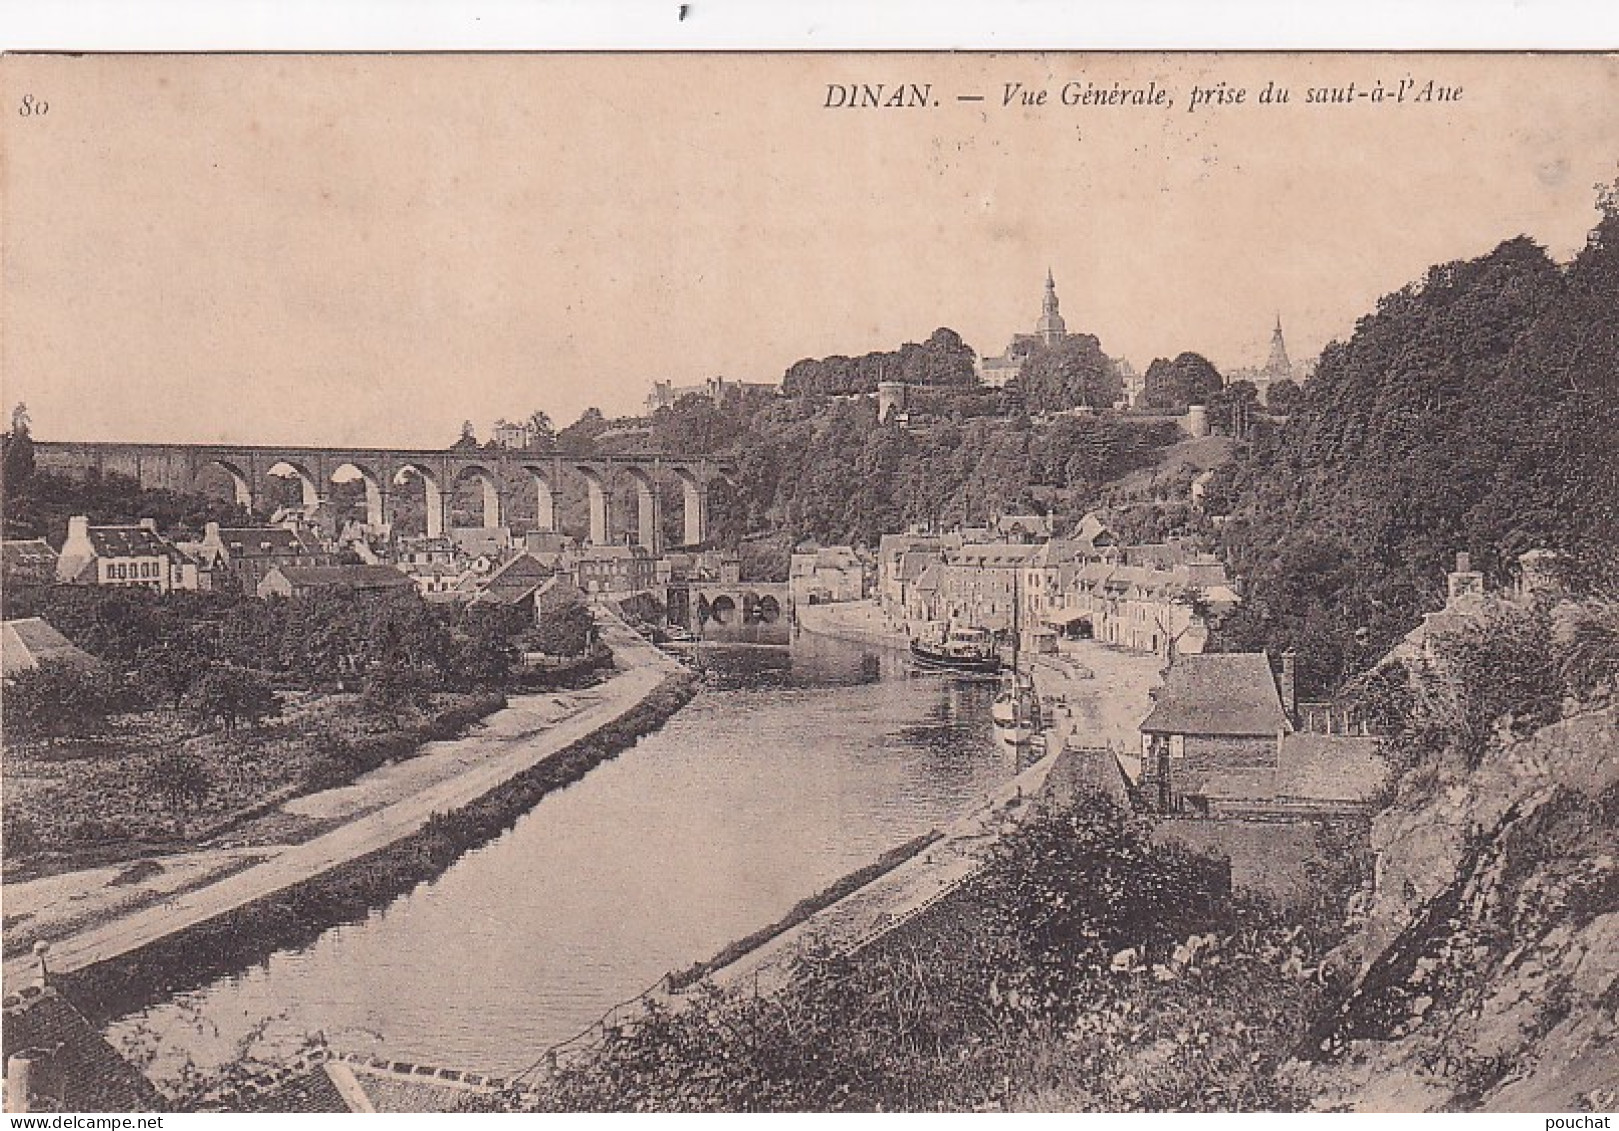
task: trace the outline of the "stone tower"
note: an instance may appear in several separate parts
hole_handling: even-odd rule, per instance
[[[1051,345],[1056,343],[1066,336],[1065,322],[1059,312],[1059,303],[1056,295],[1053,277],[1049,267],[1042,307],[1042,313],[1036,328],[1036,333],[1044,344]]]
[[[1292,366],[1285,347],[1281,322],[1278,313],[1274,330],[1268,359],[1264,371],[1267,377],[1273,380],[1292,379]]]

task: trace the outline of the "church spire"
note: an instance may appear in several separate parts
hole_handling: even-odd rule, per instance
[[[1292,378],[1292,366],[1286,350],[1279,312],[1276,319],[1269,355],[1265,369],[1266,375],[1273,379]]]
[[[1037,335],[1047,345],[1054,344],[1067,335],[1065,323],[1059,312],[1059,305],[1055,289],[1054,277],[1049,266],[1042,306],[1042,313],[1036,328]]]

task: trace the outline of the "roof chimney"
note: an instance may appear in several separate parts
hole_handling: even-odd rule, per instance
[[[1279,684],[1279,690],[1284,710],[1290,720],[1296,721],[1296,652],[1290,649],[1283,652],[1281,658],[1281,672]]]
[[[1464,550],[1456,554],[1456,559],[1455,572],[1460,573],[1467,573],[1471,572],[1470,554]]]
[[[49,949],[49,943],[41,939],[35,943],[32,949],[37,965],[37,973],[39,986],[43,989],[49,985],[49,971],[46,957]]]
[[[5,1082],[5,1111],[9,1114],[27,1113],[30,1109],[32,1086],[32,1059],[23,1055],[13,1055],[6,1061]]]
[[[157,520],[152,517],[142,517],[139,521],[140,528],[154,534],[158,534],[158,527]]]

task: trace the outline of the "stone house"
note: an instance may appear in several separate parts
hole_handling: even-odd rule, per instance
[[[557,571],[532,554],[522,553],[508,561],[482,580],[471,599],[472,604],[496,605],[524,608],[535,622],[539,622],[542,610],[539,598],[541,589],[558,576]],[[568,588],[578,591],[570,582]]]
[[[865,595],[865,565],[850,546],[835,546],[791,555],[790,582],[794,601],[804,605],[861,600]]]
[[[1021,582],[1021,572],[1041,551],[1041,546],[1009,543],[965,544],[958,549],[946,552],[939,566],[939,619],[997,631],[1009,630],[1013,619],[1013,608]]]
[[[575,582],[581,591],[594,595],[626,596],[654,589],[657,585],[658,564],[646,547],[635,545],[588,546],[579,552],[574,564]]]
[[[337,556],[327,550],[303,529],[277,526],[226,528],[215,522],[208,522],[202,540],[184,547],[198,562],[200,569],[211,575],[210,588],[232,587],[247,594],[256,594],[260,583],[274,566],[332,566],[338,564]]]
[[[1388,772],[1380,754],[1380,740],[1370,735],[1306,733],[1297,727],[1293,655],[1284,653],[1278,674],[1264,653],[1215,653],[1181,656],[1170,669],[1152,711],[1140,725],[1142,756],[1138,790],[1141,802],[1154,811],[1216,817],[1335,816],[1369,809]]]
[[[118,1052],[99,1031],[68,999],[47,983],[43,972],[44,943],[36,947],[42,974],[19,986],[8,986],[0,1032],[3,1039],[4,1091],[6,1112],[13,1115],[28,1112],[163,1112],[171,1106],[147,1078]]]
[[[79,515],[70,517],[67,536],[58,557],[56,580],[71,584],[148,588],[161,593],[183,590],[197,590],[200,586],[198,564],[160,535],[155,519],[142,519],[137,525],[90,526],[87,516]]]

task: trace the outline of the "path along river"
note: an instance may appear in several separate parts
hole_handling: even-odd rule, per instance
[[[150,1071],[161,1080],[189,1060],[206,1068],[249,1039],[260,1057],[293,1051],[316,1033],[341,1050],[500,1074],[515,1072],[666,972],[689,965],[784,914],[793,904],[888,850],[973,807],[1016,771],[1013,755],[991,739],[988,707],[995,685],[916,673],[902,653],[805,634],[790,650],[704,648],[702,693],[659,730],[567,789],[547,797],[503,836],[461,858],[444,874],[356,923],[335,926],[311,944],[111,1023],[109,1037],[159,1054]]]

